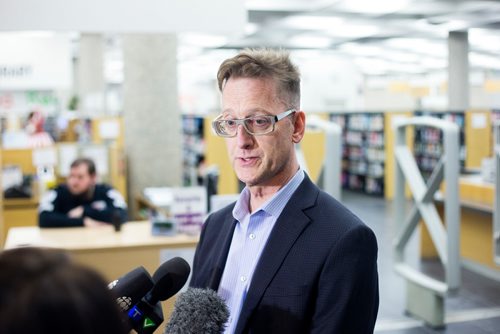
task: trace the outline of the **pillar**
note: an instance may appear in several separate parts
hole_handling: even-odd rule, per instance
[[[104,44],[102,34],[82,34],[79,43],[78,58],[76,66],[76,89],[79,100],[79,110],[88,115],[102,115],[105,111],[104,97],[105,93],[104,66],[103,62]]]
[[[449,33],[448,40],[448,109],[459,111],[469,109],[469,92],[470,88],[469,79],[469,66],[468,55],[469,51],[468,36],[468,32],[455,31]]]
[[[128,167],[129,202],[131,207],[131,211],[135,212],[135,203],[134,199],[145,187],[182,186],[182,131],[181,114],[178,107],[177,78],[177,40],[174,34],[132,34],[123,36],[124,82],[123,86],[125,150],[127,155]]]

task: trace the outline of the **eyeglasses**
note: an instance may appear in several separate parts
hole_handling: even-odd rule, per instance
[[[242,119],[220,119],[224,115],[220,115],[212,122],[212,126],[216,134],[221,137],[231,138],[237,135],[238,126],[242,125],[249,134],[254,135],[264,135],[273,132],[275,128],[275,123],[297,111],[294,108],[277,115],[262,115],[254,116]]]

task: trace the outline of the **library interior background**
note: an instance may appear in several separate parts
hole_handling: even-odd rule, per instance
[[[381,1],[345,0],[282,1],[278,0],[223,0],[213,4],[195,0],[191,9],[180,0],[164,2],[145,0],[140,11],[129,1],[77,1],[75,8],[50,1],[43,6],[36,1],[21,0],[11,4],[0,3],[0,106],[2,183],[3,195],[0,199],[0,246],[4,249],[30,244],[64,248],[111,280],[123,274],[138,262],[153,272],[161,261],[178,255],[192,261],[200,227],[208,213],[234,200],[242,187],[229,164],[223,140],[212,133],[211,122],[220,111],[220,96],[215,79],[219,64],[245,47],[286,48],[301,71],[302,106],[308,123],[305,139],[297,148],[302,166],[314,181],[362,218],[375,231],[379,246],[380,307],[375,333],[499,333],[500,321],[500,1],[402,0]],[[70,162],[81,155],[95,159],[100,180],[114,186],[127,200],[129,220],[119,232],[62,229],[44,230],[37,227],[39,201],[45,191],[68,176]],[[173,220],[174,229],[155,223]]]

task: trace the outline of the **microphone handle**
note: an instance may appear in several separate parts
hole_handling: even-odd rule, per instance
[[[157,302],[154,306],[148,303],[143,299],[134,306],[134,307],[129,310],[128,315],[131,324],[133,329],[139,334],[153,334],[156,329],[160,326],[164,319],[162,309],[161,302]]]

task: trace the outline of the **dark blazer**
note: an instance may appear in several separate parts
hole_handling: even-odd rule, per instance
[[[236,333],[338,333],[354,334],[373,332],[379,305],[377,263],[377,243],[373,232],[356,216],[336,200],[319,189],[307,176],[303,181],[283,210],[274,227],[257,265],[237,323]],[[233,204],[209,216],[203,227],[193,264],[193,274],[190,286],[218,290],[236,222],[232,216]]]

